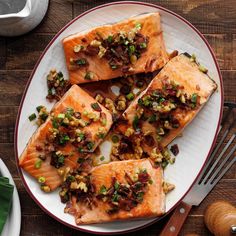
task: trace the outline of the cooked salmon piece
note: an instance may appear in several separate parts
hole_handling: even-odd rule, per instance
[[[123,114],[121,120],[117,126],[117,130],[131,140],[132,138],[136,141],[140,139],[142,149],[149,154],[154,154],[154,148],[158,146],[165,147],[176,137],[180,134],[183,130],[193,119],[208,100],[217,87],[216,83],[205,73],[202,72],[202,67],[198,64],[187,54],[182,54],[170,60],[160,72],[152,81],[145,91],[142,92],[131,104]],[[127,157],[127,153],[122,154]]]
[[[62,40],[67,67],[69,72],[70,82],[73,84],[85,83],[102,80],[106,80],[122,76],[122,75],[133,74],[144,72],[152,72],[161,68],[168,62],[169,58],[165,48],[161,24],[160,14],[157,12],[153,13],[145,14],[127,19],[115,24],[109,25],[105,25],[94,28],[85,32],[81,32],[68,36]]]
[[[90,178],[91,183],[96,190],[94,194],[96,197],[95,202],[92,207],[87,207],[89,206],[75,197],[72,200],[64,211],[74,215],[77,224],[86,224],[108,222],[116,220],[122,220],[140,218],[154,217],[159,216],[165,213],[165,195],[162,188],[163,180],[163,172],[161,168],[153,168],[153,167],[148,159],[144,159],[140,160],[134,160],[113,162],[96,167],[92,170]],[[136,205],[132,207],[133,196],[130,189],[137,187],[149,175],[149,179],[146,185],[145,190],[141,188],[140,192],[142,192],[141,201]],[[136,177],[138,180],[132,184],[132,179],[134,180]],[[110,205],[117,206],[115,211]],[[129,192],[128,197],[123,194]],[[107,199],[111,198],[112,204]],[[113,188],[117,191],[115,193]],[[113,191],[113,195],[110,193]]]
[[[66,93],[59,102],[55,104],[46,122],[39,127],[30,140],[20,157],[19,164],[25,171],[37,179],[42,185],[42,189],[46,191],[51,191],[55,189],[61,184],[66,173],[65,173],[78,167],[78,160],[81,158],[86,158],[87,153],[93,152],[106,135],[110,128],[112,123],[112,118],[110,113],[107,109],[100,105],[89,95],[77,85],[73,85]]]

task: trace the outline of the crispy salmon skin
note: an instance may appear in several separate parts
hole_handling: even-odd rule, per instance
[[[55,189],[62,183],[64,174],[69,171],[79,167],[78,160],[86,157],[86,152],[93,152],[98,145],[103,139],[110,128],[112,123],[112,118],[110,112],[100,105],[89,95],[78,86],[74,84],[66,93],[59,102],[55,104],[46,122],[39,127],[30,140],[22,154],[21,153],[19,164],[24,170],[38,180],[42,185],[42,189],[47,192]]]
[[[115,24],[100,26],[85,32],[78,33],[67,37],[62,40],[65,55],[66,63],[69,73],[71,84],[77,84],[84,83],[115,78],[127,74],[134,74],[144,72],[152,72],[161,68],[167,63],[169,59],[165,47],[163,38],[159,12],[153,13],[145,14],[130,18]]]
[[[205,73],[202,72],[198,64],[191,58],[185,54],[182,54],[171,59],[153,80],[145,91],[142,92],[131,104],[123,114],[120,124],[117,125],[117,130],[130,139],[134,138],[135,142],[140,141],[143,150],[150,154],[159,158],[155,148],[158,145],[165,147],[177,136],[181,133],[188,123],[190,123],[210,97],[217,87],[216,83]],[[127,151],[122,155],[128,156]]]
[[[163,180],[163,172],[161,168],[153,168],[153,167],[148,159],[143,159],[141,160],[134,160],[117,162],[113,162],[96,167],[91,172],[91,183],[96,190],[94,194],[97,195],[94,205],[92,207],[88,207],[84,202],[80,202],[80,199],[72,198],[72,202],[68,204],[68,206],[65,211],[74,215],[77,224],[86,224],[108,222],[116,220],[120,220],[140,218],[153,217],[162,215],[165,211],[165,196],[162,188]],[[136,185],[137,186],[138,181],[132,185],[127,177],[128,175],[132,180],[140,171],[143,175],[148,175],[150,178],[143,195],[142,196],[143,200],[134,207],[130,209],[128,208],[130,203],[128,199],[120,201],[114,198],[115,195],[113,193],[113,204],[116,200],[119,208],[116,212],[111,212],[111,204],[105,198],[110,194],[104,192],[104,189],[110,190],[108,192],[112,191],[111,185],[112,186],[115,178],[115,188],[118,194],[122,194],[120,185],[125,191],[125,185],[127,189],[132,188]],[[104,199],[99,195],[103,191],[104,195]],[[127,206],[120,206],[124,203]],[[131,195],[130,200],[133,199]]]

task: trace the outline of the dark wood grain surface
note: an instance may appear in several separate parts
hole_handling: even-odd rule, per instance
[[[19,104],[26,84],[32,70],[37,60],[46,46],[57,32],[67,23],[77,15],[91,8],[110,1],[98,0],[93,1],[89,0],[51,0],[46,16],[40,25],[35,29],[29,33],[21,37],[9,38],[0,37],[0,135],[0,156],[7,165],[13,176],[17,186],[20,197],[22,213],[21,235],[87,235],[87,234],[71,229],[59,223],[47,215],[35,204],[26,191],[20,179],[16,168],[14,154],[14,127]],[[235,0],[167,0],[162,0],[158,1],[152,0],[147,1],[167,8],[186,18],[203,33],[215,52],[223,76],[225,100],[236,102],[236,4]],[[205,228],[203,220],[204,211],[209,204],[220,199],[227,200],[236,206],[236,173],[234,165],[202,203],[199,207],[194,207],[191,211],[183,228],[180,235],[186,235],[190,233],[198,234],[202,236],[211,235],[209,231]],[[151,226],[138,232],[131,233],[128,235],[158,235],[168,218],[168,217]]]

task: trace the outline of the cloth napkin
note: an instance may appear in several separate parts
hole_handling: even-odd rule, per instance
[[[7,219],[9,212],[11,208],[12,198],[13,194],[14,186],[9,183],[9,179],[6,177],[0,177],[0,236],[3,229],[5,223]]]

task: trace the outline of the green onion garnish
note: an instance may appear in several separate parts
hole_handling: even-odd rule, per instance
[[[113,143],[118,143],[119,141],[119,137],[117,135],[113,135],[112,138],[111,138]]]
[[[36,119],[36,114],[34,113],[32,114],[27,118],[31,121],[34,121],[32,120]]]
[[[133,93],[130,93],[126,95],[126,98],[129,100],[133,100],[135,96],[134,95]]]

